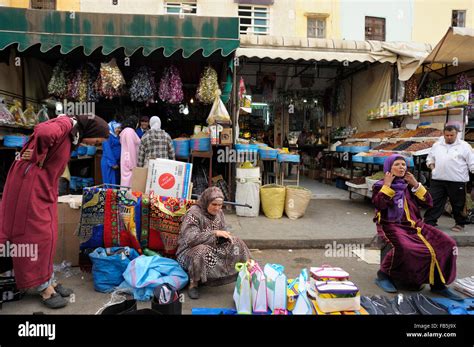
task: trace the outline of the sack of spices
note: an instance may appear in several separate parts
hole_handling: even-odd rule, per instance
[[[285,199],[286,191],[284,186],[273,184],[261,186],[260,192],[260,196],[262,204],[262,209],[264,213],[267,218],[280,218],[282,217],[285,205]]]
[[[285,212],[289,219],[293,220],[302,217],[305,213],[308,205],[311,199],[312,194],[311,191],[305,188],[297,186],[287,186],[286,189],[285,208]]]

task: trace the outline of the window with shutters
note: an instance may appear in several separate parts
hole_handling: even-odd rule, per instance
[[[455,27],[465,27],[466,11],[467,10],[453,10],[452,13],[452,26]]]
[[[326,19],[324,18],[319,18],[315,17],[313,18],[308,18],[307,21],[307,37],[310,38],[326,38]]]
[[[370,17],[366,16],[365,19],[365,38],[366,40],[370,40],[385,41],[386,29],[385,22],[386,24],[386,22],[385,18],[374,17]]]
[[[269,11],[268,7],[245,5],[238,5],[238,14],[240,26],[240,34],[269,35],[270,31]]]
[[[182,1],[180,2],[165,2],[165,13],[169,14],[186,15],[196,15],[197,13],[197,3],[194,1]]]
[[[31,0],[30,3],[30,8],[33,9],[39,9],[52,10],[56,10],[56,0]]]

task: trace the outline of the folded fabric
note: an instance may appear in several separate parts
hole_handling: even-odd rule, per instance
[[[464,278],[460,279],[456,279],[452,285],[454,289],[470,297],[474,297],[474,276]]]
[[[393,305],[393,303],[388,297],[375,295],[370,297],[365,296],[361,297],[361,306],[367,310],[370,315],[397,315],[401,314],[397,307]]]
[[[398,294],[393,300],[392,298],[392,305],[395,309],[397,311],[402,315],[418,315],[419,313],[417,309],[412,301],[410,296],[406,296],[402,294]]]
[[[435,302],[430,298],[427,297],[420,293],[418,293],[410,297],[411,301],[421,315],[447,315],[448,311],[440,305]]]
[[[446,298],[432,298],[433,301],[441,306],[446,309],[452,315],[474,315],[474,299],[471,298],[465,299],[462,301],[457,301]]]

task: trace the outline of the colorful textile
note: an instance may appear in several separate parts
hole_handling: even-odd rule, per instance
[[[105,213],[104,232],[104,243],[105,247],[115,247],[119,246],[126,247],[126,246],[136,249],[140,254],[142,253],[140,244],[138,238],[136,224],[136,213],[140,214],[140,202],[138,197],[141,196],[141,193],[134,193],[133,197],[127,196],[127,191],[108,189],[107,193]]]
[[[180,230],[182,219],[189,207],[193,205],[195,201],[169,197],[164,197],[152,196],[150,199],[150,218],[149,233],[148,248],[157,251],[163,252],[163,254],[170,256],[175,256],[178,245],[178,237]]]
[[[142,197],[141,204],[141,229],[140,242],[141,246],[143,249],[148,248],[149,229],[150,215],[150,198],[148,194],[144,194]]]
[[[104,229],[104,245],[106,248],[113,247],[117,247],[120,245],[119,238],[119,224],[117,198],[116,191],[112,189],[107,189],[106,196],[105,208]]]
[[[93,248],[102,246],[102,238],[95,237],[99,234],[103,233],[104,217],[106,194],[105,189],[94,187],[83,188],[83,193],[80,224],[78,235],[82,243],[81,248]],[[88,244],[93,240],[97,240],[92,244]]]

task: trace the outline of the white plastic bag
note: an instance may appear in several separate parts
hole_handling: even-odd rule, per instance
[[[231,119],[227,110],[219,95],[217,95],[215,99],[209,115],[207,119],[207,124],[212,125],[216,123],[220,123],[231,124]]]
[[[267,298],[267,294],[266,281],[264,273],[260,267],[259,264],[252,260],[248,264],[251,278],[251,292],[252,306],[253,312],[267,312],[267,305],[268,307]]]
[[[234,268],[238,271],[238,275],[234,292],[233,297],[236,307],[238,314],[251,314],[252,312],[251,285],[250,287],[250,274],[247,268],[247,263],[237,263]]]
[[[312,305],[307,294],[309,277],[308,279],[308,273],[307,269],[303,269],[300,274],[299,278],[298,287],[299,294],[294,308],[292,312],[295,315],[299,314],[300,315],[309,315],[313,314]]]
[[[287,310],[287,278],[284,272],[284,267],[279,264],[266,264],[264,268],[264,274],[266,278],[267,294],[268,306],[272,312],[276,310]]]

